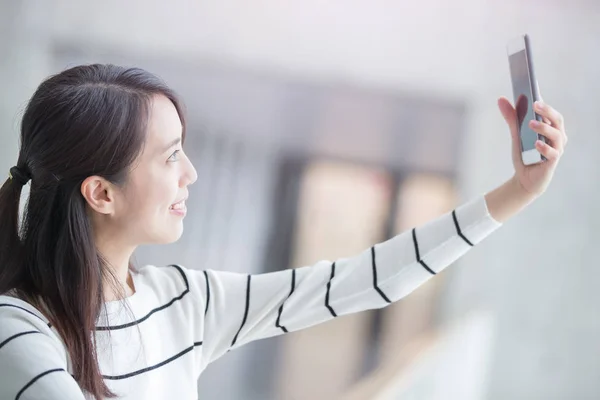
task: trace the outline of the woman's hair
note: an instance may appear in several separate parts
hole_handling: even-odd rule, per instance
[[[107,263],[96,247],[86,201],[81,193],[81,184],[88,176],[100,176],[117,185],[125,184],[132,165],[143,150],[152,98],[156,95],[163,95],[172,101],[178,112],[185,132],[185,122],[180,104],[175,94],[159,78],[141,69],[95,64],[71,68],[49,78],[38,87],[28,104],[21,123],[20,150],[15,170],[31,179],[30,195],[19,222],[19,210],[23,176],[8,178],[0,190],[0,294],[10,292],[43,311],[62,337],[72,362],[73,376],[80,386],[96,398],[115,397],[104,382],[98,366],[95,336],[95,324],[104,304],[103,285],[107,283],[124,298],[124,294]]]

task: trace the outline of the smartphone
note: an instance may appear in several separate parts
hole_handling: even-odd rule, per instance
[[[507,48],[514,100],[515,109],[517,113],[517,117],[521,146],[521,153],[522,159],[525,165],[530,165],[545,161],[545,157],[539,153],[535,146],[537,140],[546,141],[544,136],[538,134],[529,127],[529,122],[534,119],[538,121],[542,122],[542,117],[534,112],[533,105],[535,101],[541,100],[533,66],[531,47],[529,36],[526,34],[513,39],[508,43]]]

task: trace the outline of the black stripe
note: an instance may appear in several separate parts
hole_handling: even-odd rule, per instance
[[[245,310],[243,318],[242,323],[232,342],[231,346],[235,345],[236,342],[240,333],[246,322],[249,310],[250,298],[251,276],[252,275],[248,275],[247,280],[246,297],[246,301]]]
[[[430,268],[426,264],[420,257],[419,248],[416,235],[416,228],[413,228],[412,232],[412,236],[417,260],[427,271],[433,275],[437,274]]]
[[[0,307],[12,307],[20,309],[38,318],[46,324],[50,329],[51,325],[51,324],[38,315],[27,309],[20,306],[15,305],[7,303],[0,303]]]
[[[466,238],[461,231],[456,214],[456,210],[453,210],[452,213],[453,220],[458,234],[466,243],[473,247],[474,246],[473,243]]]
[[[176,268],[181,275],[186,287],[186,290],[190,291],[189,290],[189,285],[187,277],[182,268],[178,265],[173,264],[169,266]]]
[[[128,323],[120,325],[110,326],[97,326],[95,331],[111,331],[116,330],[123,329],[134,326],[148,319],[152,315],[157,312],[165,309],[171,306],[175,302],[180,300],[189,293],[189,286],[187,278],[184,272],[179,266],[175,265],[169,265],[172,267],[176,268],[182,276],[185,284],[186,288],[182,294],[174,298],[167,303],[159,307],[152,310],[145,316],[135,321]]]
[[[0,344],[0,349],[5,345],[12,340],[24,335],[35,333],[42,333],[38,331],[25,331],[27,332],[22,332],[14,335],[10,337],[1,343]]]
[[[202,346],[203,342],[201,341],[199,342],[194,342],[194,344],[175,355],[166,360],[159,363],[153,366],[145,368],[129,373],[115,376],[111,376],[103,375],[103,378],[109,380],[118,380],[125,379],[142,374],[161,367],[177,359],[191,351],[198,346]]]
[[[206,297],[205,316],[207,313],[209,308],[210,296],[210,287],[208,274],[206,270],[203,270],[204,273],[206,281]]]
[[[332,315],[333,317],[337,317],[337,315],[334,310],[329,304],[331,282],[335,275],[335,262],[333,262],[331,268],[331,275],[329,280],[327,284],[327,288],[325,300],[325,305],[328,309]]]
[[[39,379],[48,374],[55,372],[61,372],[59,371],[65,372],[65,370],[63,369],[57,368],[59,369],[54,369],[46,371],[40,374],[35,377],[22,388],[17,394],[14,400],[18,400],[26,389],[28,388]]]
[[[374,245],[371,249],[372,262],[373,276],[373,284],[375,289],[380,295],[387,303],[392,303],[389,299],[378,286],[377,279],[377,270],[376,261],[375,248]]]
[[[276,321],[276,327],[280,328],[284,331],[282,332],[288,333],[288,329],[281,325],[280,324],[280,320],[283,309],[285,302],[285,300],[280,307],[278,313],[278,317]],[[292,268],[291,290],[286,300],[292,295],[295,289],[295,282],[296,272],[295,268]]]

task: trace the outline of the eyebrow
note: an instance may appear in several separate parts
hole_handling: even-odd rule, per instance
[[[180,137],[178,138],[177,138],[168,143],[164,148],[163,146],[162,152],[161,154],[165,152],[176,145],[179,145],[177,144],[181,143],[181,137]]]

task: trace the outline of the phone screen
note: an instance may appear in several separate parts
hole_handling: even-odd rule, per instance
[[[538,139],[538,134],[529,128],[529,121],[535,119],[535,115],[533,109],[533,102],[532,87],[528,67],[526,50],[522,50],[509,56],[509,61],[513,91],[519,131],[521,140],[522,151],[531,150],[535,148],[535,143]]]

